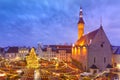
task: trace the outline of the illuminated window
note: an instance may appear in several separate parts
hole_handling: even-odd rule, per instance
[[[91,44],[92,40],[93,39],[90,39],[90,43],[88,44]]]

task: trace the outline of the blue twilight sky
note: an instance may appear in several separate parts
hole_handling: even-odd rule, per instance
[[[23,45],[30,46],[34,46],[38,44],[36,43],[49,44],[59,44],[70,43],[68,44],[74,43],[77,39],[77,24],[79,16],[79,12],[80,6],[82,6],[84,15],[85,27],[85,31],[86,33],[96,29],[100,27],[100,18],[102,15],[102,21],[103,27],[112,45],[120,45],[120,35],[119,37],[120,31],[120,0],[0,0],[0,46],[25,46]]]

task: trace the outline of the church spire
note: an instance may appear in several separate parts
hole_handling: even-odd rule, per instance
[[[81,23],[85,24],[84,23],[83,16],[82,7],[80,7],[79,19],[78,24]]]
[[[80,8],[79,18],[78,25],[78,39],[79,39],[83,36],[84,32],[84,23],[85,25],[83,18],[83,14],[81,6]]]
[[[100,27],[102,27],[102,15],[100,18]]]

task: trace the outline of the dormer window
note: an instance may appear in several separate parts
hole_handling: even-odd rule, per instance
[[[91,44],[92,40],[91,38],[89,44]]]

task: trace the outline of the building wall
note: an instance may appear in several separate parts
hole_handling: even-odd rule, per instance
[[[80,67],[84,70],[88,69],[87,68],[87,66],[88,58],[87,60],[88,56],[88,47],[84,45],[80,46],[73,46],[72,51],[72,58],[77,61],[83,66]],[[74,62],[73,61],[73,63],[74,63]]]
[[[101,71],[106,69],[106,67],[108,64],[112,64],[112,52],[109,40],[107,38],[103,30],[103,29],[100,28],[99,32],[97,33],[94,39],[88,49],[88,67],[90,67],[94,64],[100,69],[98,70],[102,70]]]
[[[92,39],[89,40],[91,40],[90,44],[76,45],[73,46],[72,51],[72,58],[80,62],[82,65],[83,70],[87,70],[88,71],[93,64],[97,66],[101,71],[106,69],[106,67],[109,63],[111,66],[112,62],[112,52],[111,48],[110,43],[103,29],[102,28],[101,26],[99,29],[99,30],[94,37],[92,41]],[[89,36],[88,37],[89,39]]]
[[[113,59],[112,57],[113,61],[113,67],[120,70],[120,54],[113,54]]]
[[[18,57],[21,59],[25,59],[26,55],[29,54],[29,49],[24,47],[18,49],[18,54],[15,56]]]
[[[63,61],[70,62],[71,60],[71,53],[67,53],[66,50],[55,50],[53,51],[51,47],[47,47],[47,50],[43,51],[39,48],[37,51],[39,56],[40,57],[46,59],[50,60],[49,59],[57,58],[61,61]]]
[[[15,59],[16,55],[17,54],[19,53],[6,53],[5,56],[6,59]]]
[[[47,60],[55,58],[56,56],[55,52],[49,51],[45,51],[41,53],[43,54],[39,57],[41,57],[45,59],[49,59]]]
[[[57,54],[56,52],[56,56],[60,61],[71,62],[71,53],[66,53],[66,50],[59,50]]]

